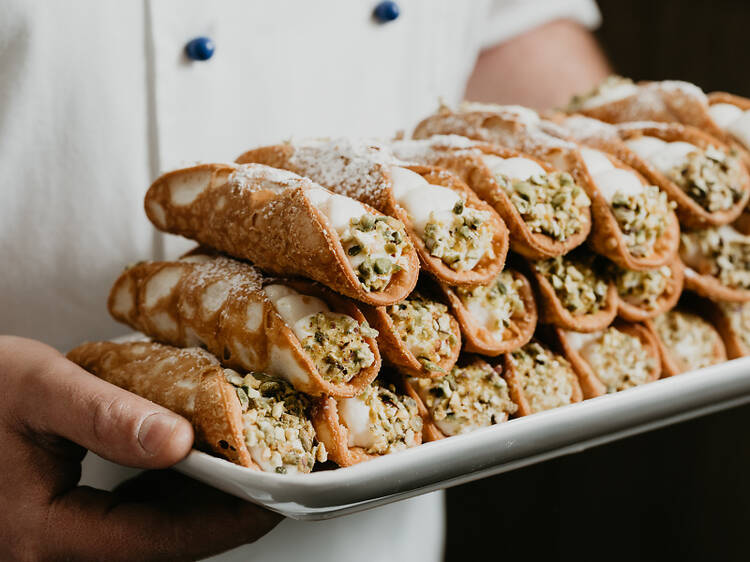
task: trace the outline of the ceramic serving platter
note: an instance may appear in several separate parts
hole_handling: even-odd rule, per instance
[[[317,520],[340,516],[501,473],[678,422],[750,402],[750,357],[657,381],[640,387],[521,418],[463,435],[452,437],[346,468],[296,475],[279,475],[247,469],[195,450],[174,468],[194,478],[294,519]]]

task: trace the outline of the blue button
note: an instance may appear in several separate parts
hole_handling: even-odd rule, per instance
[[[197,61],[205,61],[211,58],[215,51],[215,44],[209,37],[197,37],[188,42],[185,47],[185,52],[188,58]]]
[[[373,15],[379,22],[384,23],[392,21],[398,18],[400,14],[400,9],[397,3],[389,0],[386,0],[379,3],[374,10]]]

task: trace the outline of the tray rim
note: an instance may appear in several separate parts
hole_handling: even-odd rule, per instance
[[[195,450],[173,468],[190,476],[294,519],[319,520],[337,517],[509,471],[554,458],[583,451],[589,448],[750,402],[750,357],[744,357],[626,390],[524,417],[466,434],[431,443],[349,467],[306,474],[282,475],[259,472]],[[475,464],[466,454],[472,452],[479,453]],[[217,480],[216,471],[230,480]]]

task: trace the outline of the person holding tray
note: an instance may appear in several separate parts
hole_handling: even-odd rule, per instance
[[[586,27],[598,25],[599,15],[593,0],[521,2],[502,0],[476,2],[342,1],[282,3],[234,2],[220,6],[204,2],[50,3],[2,0],[0,26],[0,164],[4,172],[0,210],[0,333],[0,363],[4,391],[0,396],[0,446],[1,558],[142,559],[195,559],[258,541],[223,555],[224,560],[350,560],[355,556],[388,560],[437,560],[441,557],[444,526],[442,494],[433,494],[337,520],[313,524],[279,520],[276,515],[164,469],[185,458],[194,441],[187,420],[85,372],[58,353],[87,338],[109,339],[124,332],[102,312],[106,294],[123,264],[149,257],[155,260],[176,259],[186,248],[179,239],[155,233],[142,211],[144,188],[162,173],[194,160],[227,162],[247,147],[293,136],[336,135],[391,135],[429,112],[439,95],[454,104],[464,96],[482,101],[525,103],[541,108],[562,104],[573,92],[592,86],[609,73],[606,61]],[[133,469],[154,469],[136,476]]]

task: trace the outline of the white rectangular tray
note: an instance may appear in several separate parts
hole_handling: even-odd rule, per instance
[[[194,478],[294,519],[315,520],[336,517],[497,474],[678,422],[750,402],[750,358],[743,358],[712,367],[654,382],[637,388],[517,419],[467,434],[434,442],[347,468],[296,475],[276,475],[241,467],[195,450],[174,468]]]

